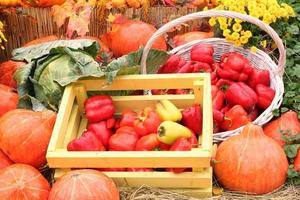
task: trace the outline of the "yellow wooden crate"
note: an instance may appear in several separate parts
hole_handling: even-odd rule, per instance
[[[210,164],[212,149],[212,131],[213,127],[212,118],[211,88],[210,83],[210,75],[205,73],[195,73],[193,74],[166,74],[144,75],[129,75],[117,77],[111,85],[107,85],[104,79],[81,80],[66,87],[64,93],[53,132],[47,152],[47,160],[50,168],[56,168],[55,178],[58,178],[72,168],[111,168],[122,167],[168,168],[181,167],[192,168],[193,172],[187,172],[176,174],[169,172],[104,172],[110,177],[114,179],[118,186],[133,187],[138,187],[144,184],[151,186],[178,190],[193,196],[210,196],[212,188],[212,171]],[[194,148],[190,151],[129,151],[125,152],[115,151],[93,152],[68,152],[66,148],[68,143],[73,139],[80,136],[87,126],[87,120],[84,114],[84,102],[87,98],[87,91],[132,90],[169,89],[193,89],[193,94],[181,95],[159,95],[119,96],[114,96],[113,99],[117,115],[121,113],[126,107],[135,110],[140,110],[147,106],[154,107],[157,102],[162,99],[170,99],[178,108],[183,109],[189,107],[195,103],[201,103],[203,112],[203,133],[199,140],[199,147]]]

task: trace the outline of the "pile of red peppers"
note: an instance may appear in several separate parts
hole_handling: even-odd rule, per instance
[[[262,112],[269,107],[273,100],[276,92],[270,87],[270,75],[268,70],[260,70],[252,66],[249,60],[242,54],[235,52],[229,52],[222,55],[219,62],[214,59],[214,49],[212,45],[206,44],[199,44],[194,46],[193,46],[190,52],[190,61],[186,61],[178,55],[172,55],[166,63],[159,69],[158,73],[190,73],[203,72],[210,73],[211,77],[212,91],[212,97],[214,124],[214,132],[226,131],[233,130],[242,126],[251,121],[255,120],[258,114]],[[186,94],[191,92],[187,90],[184,93],[176,92],[176,88],[163,91],[152,91],[153,94]]]
[[[202,134],[202,111],[200,105],[196,104],[181,111],[169,100],[163,100],[156,105],[156,109],[147,107],[138,112],[128,109],[123,111],[120,118],[114,117],[115,109],[112,98],[106,95],[97,95],[87,99],[84,104],[86,117],[89,123],[87,128],[80,137],[73,140],[67,146],[67,151],[188,151],[198,146],[198,142],[197,135]],[[104,171],[152,171],[155,169],[145,168],[109,168],[100,170]],[[170,168],[165,170],[170,172],[179,173],[191,169],[179,168]]]

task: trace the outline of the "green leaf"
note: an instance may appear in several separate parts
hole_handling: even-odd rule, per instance
[[[292,25],[287,27],[287,31],[292,34],[295,35],[299,34],[299,27],[296,25]]]
[[[114,79],[117,75],[121,75],[136,74],[140,73],[140,66],[143,49],[142,48],[135,52],[131,53],[127,55],[125,55],[115,60],[114,60],[110,63],[108,65],[105,69],[107,82],[110,84]],[[147,66],[147,73],[151,74],[152,73],[156,73],[159,68],[161,64],[165,63],[169,56],[166,51],[157,50],[153,49],[148,53],[146,68]]]
[[[288,169],[288,178],[294,178],[299,176],[298,172],[294,170],[294,169],[293,165],[290,165]]]
[[[284,148],[286,155],[290,158],[295,158],[297,154],[298,149],[300,148],[300,144],[288,144],[290,145],[285,145]]]
[[[32,109],[33,111],[40,112],[48,109],[40,102],[40,101],[33,97],[28,95],[24,95],[26,96],[23,96],[19,99],[18,108],[28,109]]]
[[[81,50],[85,52],[91,56],[94,57],[96,56],[100,48],[100,46],[96,41],[87,39],[80,39],[78,40],[60,40],[33,45],[26,47],[19,48],[12,51],[12,59],[14,60],[31,62],[31,60],[43,57],[43,56],[47,56],[50,54],[55,54],[59,53],[59,49],[55,50],[52,50],[59,47],[67,47],[71,49]]]
[[[273,116],[278,117],[280,116],[280,112],[279,109],[274,109],[272,112]]]

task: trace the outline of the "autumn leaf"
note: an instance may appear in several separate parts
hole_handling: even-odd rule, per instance
[[[59,28],[60,27],[65,23],[65,20],[73,15],[73,7],[74,3],[73,0],[67,0],[64,4],[60,5],[56,5],[52,7],[51,11],[51,15],[53,16],[54,23],[55,22]]]
[[[107,20],[107,22],[112,23],[113,23],[116,17],[114,17],[116,16],[111,13],[109,13]]]

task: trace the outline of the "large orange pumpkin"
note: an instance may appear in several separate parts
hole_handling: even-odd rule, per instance
[[[18,100],[19,99],[18,95],[14,90],[14,89],[9,87],[5,85],[0,84],[0,117],[5,114],[5,113],[9,111],[17,108]]]
[[[82,169],[84,170],[77,170],[71,171],[66,174],[60,178],[57,182],[55,182],[53,186],[49,196],[49,200],[66,200],[70,199],[75,200],[119,200],[119,193],[117,188],[113,181],[108,177],[104,174],[96,170]]]
[[[231,190],[241,192],[256,194],[263,194],[271,192],[284,184],[287,176],[288,165],[288,161],[283,149],[273,140],[265,135],[261,127],[250,123],[248,123],[239,135],[232,137],[220,144],[217,150],[216,157],[216,163],[214,166],[214,171],[217,178],[223,186]]]
[[[283,142],[282,136],[288,134],[295,135],[299,133],[300,133],[300,125],[298,117],[296,112],[292,111],[289,111],[285,113],[281,115],[282,116],[275,120],[274,120],[266,125],[264,128],[264,133],[268,136],[272,138],[276,141],[282,146],[284,146],[285,142],[284,140]]]
[[[56,118],[56,114],[52,111],[36,112],[29,110],[17,109],[7,113],[0,118],[0,147],[5,154],[12,160],[17,163],[22,163],[31,165],[35,167],[41,167],[46,161],[46,152]]]
[[[49,42],[53,41],[58,40],[60,39],[56,36],[54,35],[48,35],[50,36],[46,36],[35,39],[24,44],[23,47],[27,47],[28,46],[40,44],[45,42]]]
[[[13,161],[10,160],[5,153],[2,153],[4,152],[0,150],[0,169],[4,168],[14,163],[13,162]]]
[[[13,88],[15,88],[17,87],[17,83],[16,82],[13,78],[13,76],[15,72],[17,69],[25,64],[24,62],[18,62],[10,60],[5,62],[4,62],[0,64],[0,84],[3,84]]]
[[[14,164],[0,170],[0,199],[7,200],[47,200],[49,195],[50,188],[49,184],[45,178],[41,175],[39,171],[32,167],[28,165],[20,164]]]

